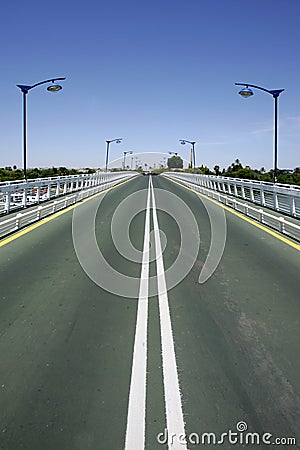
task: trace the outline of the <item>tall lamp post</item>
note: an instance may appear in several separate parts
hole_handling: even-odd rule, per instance
[[[133,154],[133,151],[124,151],[123,154],[124,155],[123,162],[123,167],[125,171],[125,167],[126,155],[129,154]]]
[[[33,85],[17,85],[23,94],[23,163],[24,179],[27,180],[27,106],[26,97],[29,91],[34,88],[43,84],[53,83],[47,87],[47,90],[51,92],[56,92],[61,90],[62,86],[55,84],[55,81],[61,80],[65,80],[65,77],[61,77],[59,78],[53,78],[36,83]]]
[[[111,142],[121,143],[122,139],[123,138],[119,138],[111,140],[106,140],[107,145],[106,152],[106,157],[105,172],[107,172],[108,166],[109,147]]]
[[[261,90],[270,94],[273,96],[275,104],[274,125],[274,183],[278,182],[277,181],[277,165],[278,143],[278,102],[277,100],[279,96],[285,89],[273,90],[269,90],[265,88],[258,86],[246,83],[235,83],[235,85],[243,86],[245,87],[238,92],[244,98],[248,98],[255,94],[253,92],[249,87]]]
[[[195,146],[196,142],[195,141],[181,140],[180,139],[180,143],[183,145],[186,145],[184,144],[188,143],[192,145],[193,164],[193,165],[194,171],[196,166],[195,151]]]

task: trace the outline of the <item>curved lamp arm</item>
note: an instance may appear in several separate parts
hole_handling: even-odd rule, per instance
[[[19,87],[23,93],[28,93],[29,90],[43,84],[52,82],[53,83],[56,81],[60,80],[64,80],[67,78],[65,77],[60,77],[58,78],[53,78],[39,82],[31,86],[27,85],[17,85],[17,87]]]
[[[117,142],[117,141],[121,142],[123,138],[119,138],[111,140],[107,140],[105,141],[109,144],[113,142]]]
[[[196,143],[195,141],[190,141],[183,139],[185,140],[180,139],[179,141],[184,145],[186,143],[192,144],[192,145]]]
[[[284,89],[276,90],[269,90],[265,88],[255,85],[254,85],[247,83],[235,83],[235,85],[244,86],[248,88],[248,87],[252,87],[266,92],[270,94],[275,98],[277,98],[280,94],[280,93],[284,91]]]

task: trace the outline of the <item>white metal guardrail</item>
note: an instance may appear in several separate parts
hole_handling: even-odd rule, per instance
[[[298,241],[300,241],[300,226],[291,222],[286,218],[274,215],[263,210],[263,209],[252,206],[247,203],[239,201],[233,197],[214,190],[203,187],[197,182],[198,180],[192,177],[197,177],[197,175],[190,176],[190,174],[174,173],[164,173],[163,176],[177,181],[187,186],[232,208],[263,224],[267,225],[281,233],[293,238]]]
[[[0,214],[6,214],[12,211],[34,204],[38,204],[42,202],[57,198],[63,195],[67,195],[97,186],[107,182],[117,179],[127,172],[114,172],[102,173],[98,173],[56,177],[42,178],[25,181],[20,181],[0,182]]]
[[[300,186],[295,185],[277,184],[266,182],[210,175],[186,174],[178,172],[172,172],[172,176],[176,176],[178,180],[181,179],[223,194],[227,194],[238,198],[243,199],[291,216],[300,218]]]
[[[41,205],[35,208],[31,208],[28,210],[23,210],[17,214],[0,221],[0,238],[5,236],[46,217],[74,204],[81,201],[86,198],[120,183],[137,175],[137,173],[129,172],[119,172],[117,176],[110,176],[106,177],[106,181],[95,186],[70,195],[66,195],[65,197],[45,205]],[[109,176],[114,174],[105,174]]]

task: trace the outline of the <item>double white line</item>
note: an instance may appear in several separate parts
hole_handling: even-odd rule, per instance
[[[125,450],[141,450],[145,449],[146,413],[147,354],[148,297],[149,279],[150,210],[151,196],[152,198],[152,205],[156,261],[161,338],[163,374],[166,419],[168,436],[184,436],[185,432],[175,353],[165,276],[164,266],[153,185],[150,175],[148,189],[142,263],[138,304],[136,328],[130,389],[126,431]],[[186,446],[179,443],[177,439],[171,439],[168,448],[174,450],[187,450]]]

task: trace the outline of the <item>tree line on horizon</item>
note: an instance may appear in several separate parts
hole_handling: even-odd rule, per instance
[[[95,173],[96,169],[89,168],[79,169],[69,169],[65,167],[61,166],[62,167],[42,168],[37,168],[27,169],[27,179],[44,178],[49,177],[53,177],[71,175],[76,175],[84,173],[87,174]],[[22,169],[18,169],[16,165],[12,166],[7,166],[0,169],[0,181],[8,181],[21,180],[23,179],[24,173]]]
[[[215,175],[220,176],[254,180],[270,182],[273,182],[274,176],[274,170],[272,169],[267,172],[263,166],[261,169],[252,169],[249,165],[244,166],[238,158],[226,169],[224,168],[221,169],[219,165],[215,165],[212,170],[206,166],[202,165],[194,169],[190,167],[186,169],[183,169],[183,159],[179,156],[172,156],[167,163],[169,169],[181,169],[185,172],[209,175]],[[293,168],[295,169],[287,170],[277,169],[277,183],[300,185],[300,167]]]
[[[215,165],[212,170],[206,166],[202,165],[194,169],[190,167],[183,170],[183,159],[179,156],[175,155],[167,159],[168,169],[179,169],[185,172],[195,173],[209,175],[218,175],[226,177],[230,177],[262,181],[273,182],[274,170],[266,171],[264,167],[260,169],[252,169],[249,165],[244,166],[237,158],[229,167],[221,169],[219,165]],[[83,173],[91,174],[96,172],[95,168],[73,169],[69,169],[65,167],[54,167],[50,168],[35,168],[27,170],[27,179],[53,177],[71,175],[75,175]],[[300,166],[289,171],[278,169],[277,178],[277,183],[300,185]],[[11,181],[23,179],[23,170],[14,165],[0,168],[0,181]],[[162,166],[158,169],[154,169],[157,173],[167,170]],[[139,171],[143,171],[142,166]],[[114,169],[117,170],[124,170],[122,169]]]

